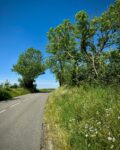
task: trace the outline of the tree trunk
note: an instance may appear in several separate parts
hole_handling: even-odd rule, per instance
[[[28,80],[24,79],[24,84],[26,88],[30,89],[34,89],[34,83],[33,85],[34,80]]]

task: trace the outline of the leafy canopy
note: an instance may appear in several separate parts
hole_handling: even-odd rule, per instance
[[[118,69],[120,64],[116,60],[118,60],[118,56],[120,55],[120,0],[117,0],[114,4],[109,7],[100,17],[95,17],[92,19],[90,19],[88,14],[84,11],[79,11],[75,16],[75,23],[73,24],[68,20],[63,21],[63,23],[59,25],[55,28],[51,28],[48,34],[48,42],[47,51],[51,56],[47,59],[48,65],[52,72],[56,75],[56,79],[59,81],[60,85],[67,84],[71,84],[77,85],[81,83],[81,81],[93,82],[95,81],[108,84],[108,83],[113,82],[119,83],[120,79],[120,70]],[[112,61],[110,60],[114,60],[114,62]],[[111,51],[112,48],[112,53]]]
[[[42,60],[42,55],[40,51],[33,48],[31,48],[27,49],[23,54],[21,54],[17,63],[17,64],[14,65],[12,70],[16,72],[22,76],[22,77],[27,79],[29,80],[33,80],[39,76],[39,75],[44,73],[45,68],[43,63]]]

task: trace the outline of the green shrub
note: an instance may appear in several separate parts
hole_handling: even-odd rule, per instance
[[[0,88],[0,101],[3,100],[9,99],[12,98],[12,97],[8,91],[2,88]]]
[[[30,91],[26,89],[22,88],[6,88],[8,89],[4,88],[0,88],[0,101],[3,100],[12,99],[10,98],[14,97],[27,94],[31,92]]]
[[[11,88],[18,88],[20,86],[18,84],[14,83],[14,84],[9,87]]]
[[[50,95],[48,103],[46,107],[45,116],[45,120],[47,124],[49,124],[51,131],[49,131],[56,148],[58,149],[65,150],[108,150],[112,149],[116,150],[120,149],[120,145],[119,141],[120,137],[120,94],[119,96],[120,91],[119,87],[95,87],[83,86],[79,88],[68,88],[64,87],[57,90]]]
[[[10,93],[11,96],[14,97],[27,94],[31,92],[30,91],[24,88],[12,88],[9,93]]]

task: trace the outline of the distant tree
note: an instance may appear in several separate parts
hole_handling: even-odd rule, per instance
[[[0,85],[0,88],[4,87],[3,86],[2,82]]]
[[[15,83],[11,85],[10,88],[18,88],[19,87],[17,83]]]
[[[43,63],[42,56],[41,52],[40,51],[33,48],[28,48],[30,49],[27,49],[24,53],[20,55],[19,59],[16,65],[15,66],[14,64],[12,69],[15,73],[16,72],[22,76],[22,79],[21,79],[23,83],[23,86],[30,89],[34,89],[34,82],[36,78],[40,75],[44,73],[45,67]]]
[[[7,79],[3,84],[3,88],[8,89],[9,89],[11,85],[9,81]]]

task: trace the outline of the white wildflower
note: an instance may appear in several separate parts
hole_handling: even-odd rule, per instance
[[[120,120],[120,116],[118,116],[118,120]]]
[[[70,122],[74,122],[76,120],[74,118],[69,120]]]
[[[90,136],[92,137],[96,137],[96,135],[94,134],[92,135]]]
[[[97,131],[96,127],[94,130]]]
[[[98,115],[99,113],[97,110],[96,114]]]
[[[113,137],[112,140],[114,142],[117,140]]]
[[[107,113],[106,115],[107,117],[111,115]]]
[[[88,124],[85,124],[85,128],[87,129],[88,128]]]
[[[86,134],[85,137],[88,137],[88,134]]]
[[[101,123],[102,122],[97,122],[97,125],[100,125]]]
[[[92,129],[88,130],[91,132],[94,132],[94,130]]]
[[[90,127],[89,130],[92,131],[93,131],[93,127]]]
[[[88,147],[90,147],[90,143],[89,142]]]
[[[98,134],[98,131],[96,131],[95,134]]]
[[[108,137],[108,140],[111,141],[112,141],[112,137]]]
[[[112,146],[109,148],[113,149],[114,147],[114,145],[110,145]]]

